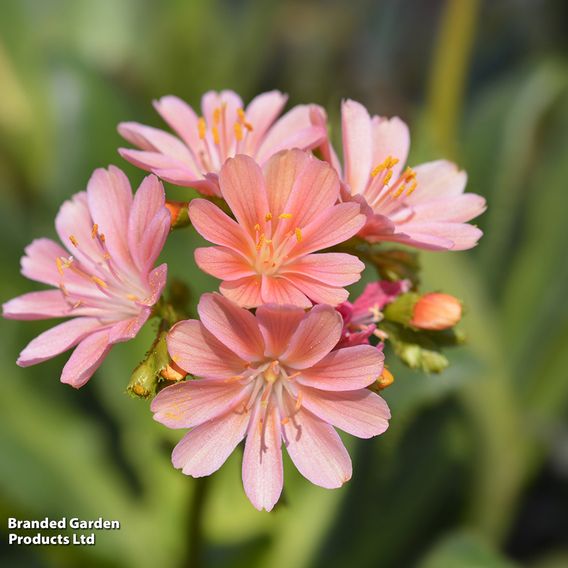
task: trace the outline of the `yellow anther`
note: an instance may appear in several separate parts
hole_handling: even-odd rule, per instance
[[[296,227],[295,230],[295,235],[298,243],[302,241],[302,233],[300,228]]]
[[[204,141],[206,134],[206,123],[204,118],[201,116],[198,120],[198,125],[197,123],[198,129],[198,134],[200,139]]]
[[[273,216],[271,212],[268,212],[265,216],[265,221],[267,222],[272,220]]]
[[[138,301],[139,299],[136,295],[132,294],[127,294],[126,298],[131,301]]]
[[[279,215],[279,219],[288,219],[292,218],[292,214],[288,213],[283,213]]]
[[[299,411],[302,405],[302,401],[303,397],[302,391],[299,391],[298,396],[296,401],[295,410],[296,412]]]
[[[243,109],[242,108],[238,108],[237,111],[237,115],[240,121],[241,122],[245,122],[245,113]]]
[[[257,251],[261,249],[263,245],[265,240],[265,236],[264,233],[262,233],[259,238],[258,242],[256,246]]]
[[[95,223],[92,228],[91,236],[93,239],[97,236],[98,232],[98,224]]]
[[[252,131],[253,129],[253,128],[252,124],[248,122],[244,122],[243,124],[245,128],[249,131]]]
[[[417,183],[415,180],[408,190],[406,194],[406,196],[410,196],[416,189],[417,187]]]
[[[60,257],[56,257],[55,262],[56,260],[57,271],[58,269],[59,274],[63,276],[63,264]]]
[[[401,184],[400,186],[393,195],[393,198],[396,199],[401,196],[406,187],[404,184]]]
[[[410,181],[416,178],[416,173],[412,168],[408,167],[407,167],[402,176],[406,182]]]
[[[389,170],[400,161],[396,158],[391,157],[393,156],[388,156],[384,161],[373,169],[371,173],[371,177],[376,177],[380,173],[385,170]]]
[[[234,129],[235,137],[237,141],[241,141],[243,138],[243,131],[242,126],[239,122],[235,122],[234,125]]]
[[[105,282],[101,279],[95,276],[91,276],[91,280],[96,284],[101,287],[102,287],[106,288],[107,286],[106,282]]]
[[[260,231],[261,229],[261,228],[260,224],[256,223],[258,224],[255,224],[253,228],[256,230],[254,231]]]
[[[388,170],[384,180],[383,183],[383,185],[387,185],[389,183],[392,178],[393,174],[392,170]]]
[[[72,235],[71,236],[70,234],[69,239],[74,246],[77,247],[78,247],[78,242],[76,238]]]
[[[221,119],[221,108],[217,107],[216,107],[213,112],[213,121],[214,125],[218,125],[220,123]]]
[[[99,236],[99,238],[102,244],[104,244],[106,242],[106,238],[104,234],[101,233]]]
[[[82,300],[79,300],[73,304],[72,309],[76,309],[83,305],[83,304]]]
[[[219,132],[216,126],[213,126],[211,130],[212,132],[214,143],[217,145],[219,145],[220,141]]]

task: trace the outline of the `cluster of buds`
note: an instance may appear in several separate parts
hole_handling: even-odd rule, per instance
[[[119,124],[119,133],[135,147],[118,150],[131,163],[151,173],[134,194],[125,173],[113,166],[95,171],[85,189],[63,204],[54,223],[62,245],[43,237],[30,243],[22,260],[23,275],[53,288],[13,298],[2,306],[5,318],[29,320],[70,318],[38,336],[19,354],[18,365],[34,365],[75,347],[62,372],[61,380],[79,389],[91,378],[114,344],[132,339],[150,317],[159,320],[157,338],[133,373],[127,391],[134,396],[150,400],[155,419],[170,428],[190,429],[172,453],[173,466],[196,478],[215,472],[244,438],[243,482],[246,493],[255,508],[272,510],[283,488],[282,444],[304,477],[323,488],[337,488],[351,477],[351,460],[335,428],[365,439],[385,432],[391,413],[381,394],[395,379],[384,363],[386,353],[424,371],[440,371],[448,362],[438,350],[461,340],[454,328],[461,318],[462,303],[447,294],[418,292],[417,253],[384,247],[383,242],[400,243],[419,249],[461,251],[475,246],[482,233],[468,222],[485,210],[484,199],[465,191],[466,175],[453,164],[440,160],[405,168],[410,142],[408,127],[398,118],[371,117],[361,104],[348,100],[342,104],[343,164],[331,145],[325,109],[313,104],[296,106],[281,116],[287,97],[276,90],[256,96],[246,108],[236,92],[210,92],[203,96],[200,115],[178,97],[166,96],[155,103],[155,108],[175,134],[133,122]],[[190,226],[210,244],[193,251],[198,268],[220,281],[218,292],[206,293],[198,300],[196,314],[188,310],[189,287],[173,281],[166,297],[167,265],[155,265],[171,230]],[[188,202],[167,200],[162,182],[195,189],[202,195]],[[348,287],[360,279],[365,269],[379,273],[359,297],[349,302]]]

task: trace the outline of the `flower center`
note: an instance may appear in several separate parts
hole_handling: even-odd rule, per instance
[[[255,255],[253,267],[259,274],[272,275],[276,273],[287,259],[291,251],[296,244],[302,241],[303,236],[300,228],[295,226],[291,221],[293,216],[288,213],[283,213],[279,215],[277,219],[273,219],[272,213],[268,212],[265,217],[262,223],[257,223],[254,227]]]

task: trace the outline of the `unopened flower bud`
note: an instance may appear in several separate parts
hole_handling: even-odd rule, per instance
[[[390,386],[394,381],[394,377],[390,371],[384,366],[382,374],[378,377],[377,384],[379,390],[382,390]]]
[[[419,329],[430,330],[442,330],[450,328],[456,325],[460,321],[462,314],[462,306],[460,301],[456,298],[450,295],[441,293],[428,293],[421,297],[415,305],[410,325]]]
[[[188,202],[180,202],[167,200],[165,204],[166,208],[169,210],[171,217],[171,229],[183,228],[189,225],[190,221],[188,213]]]

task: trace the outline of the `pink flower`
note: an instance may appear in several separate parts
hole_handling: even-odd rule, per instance
[[[309,308],[313,302],[335,305],[347,299],[348,293],[343,287],[359,280],[364,264],[354,256],[342,253],[311,254],[344,241],[357,233],[366,221],[358,203],[337,204],[339,185],[337,174],[329,165],[300,150],[282,151],[270,159],[265,168],[265,175],[252,158],[241,155],[227,161],[220,172],[219,181],[222,194],[237,220],[233,220],[208,200],[194,199],[188,208],[192,224],[205,239],[220,246],[196,249],[195,254],[196,262],[203,271],[223,280],[220,289],[223,295],[244,307],[255,307],[265,303],[289,304]]]
[[[171,428],[192,428],[175,448],[172,457],[173,465],[187,475],[198,477],[209,475],[219,468],[246,435],[243,463],[243,483],[246,494],[256,509],[271,510],[279,498],[283,485],[281,442],[301,474],[313,483],[326,488],[337,488],[352,477],[351,459],[333,426],[359,437],[367,438],[381,434],[387,429],[390,412],[383,399],[365,388],[377,379],[383,368],[383,355],[373,347],[363,345],[332,351],[340,337],[342,325],[340,315],[331,306],[319,305],[307,313],[294,306],[262,305],[256,312],[256,316],[217,294],[204,294],[197,308],[202,322],[190,320],[177,323],[168,334],[168,346],[171,356],[178,365],[201,379],[191,380],[168,387],[158,394],[151,407],[157,421]]]
[[[481,230],[467,222],[481,214],[486,208],[485,199],[478,195],[464,192],[467,176],[453,164],[442,160],[425,163],[414,168],[402,169],[407,159],[410,142],[408,127],[397,117],[389,119],[376,116],[371,117],[363,105],[348,99],[342,106],[342,129],[344,156],[344,168],[343,179],[348,198],[363,201],[369,206],[367,210],[368,221],[359,235],[370,242],[395,241],[424,249],[439,250],[462,250],[474,247],[482,234]],[[323,156],[340,171],[339,161],[327,141],[322,147]],[[325,116],[321,110],[316,123],[322,125],[325,121]]]
[[[61,381],[79,389],[87,382],[102,362],[113,344],[133,339],[151,314],[152,308],[160,296],[166,280],[167,266],[163,264],[154,269],[154,264],[164,244],[169,230],[170,216],[164,205],[165,197],[161,183],[152,175],[145,179],[134,197],[128,180],[121,170],[111,166],[108,170],[98,169],[92,175],[86,192],[81,192],[63,204],[56,218],[56,229],[66,249],[49,239],[36,239],[26,249],[26,255],[22,259],[22,274],[30,279],[56,287],[55,290],[32,292],[13,299],[3,305],[3,316],[10,319],[33,320],[64,317],[73,318],[39,335],[21,353],[17,363],[23,367],[43,362],[77,345],[62,372]]]
[[[382,320],[383,316],[381,310],[400,295],[409,291],[411,283],[407,280],[403,280],[392,282],[384,280],[368,284],[361,295],[353,302],[344,302],[336,308],[343,318],[343,329],[341,339],[338,345],[341,347],[355,345],[368,344],[370,336],[378,334],[376,324]]]
[[[311,149],[321,143],[327,134],[323,125],[316,125],[312,120],[320,109],[315,105],[298,105],[279,118],[288,96],[276,91],[267,92],[254,98],[245,110],[241,98],[233,91],[226,90],[219,93],[211,91],[202,97],[202,115],[200,119],[192,108],[179,98],[167,95],[154,103],[155,108],[177,135],[177,137],[158,129],[132,122],[121,123],[118,128],[119,134],[141,150],[119,149],[120,155],[135,165],[152,172],[167,181],[180,186],[194,187],[206,195],[219,195],[217,175],[226,159],[237,154],[249,155],[262,165],[273,155],[283,149],[294,148]]]

